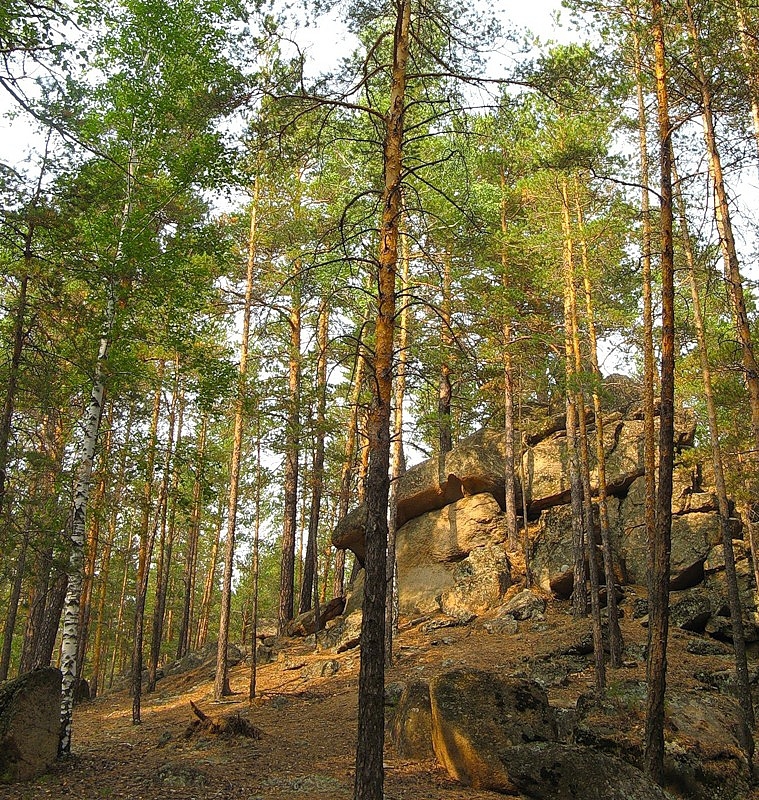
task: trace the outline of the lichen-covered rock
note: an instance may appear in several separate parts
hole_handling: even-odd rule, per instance
[[[480,670],[460,669],[437,676],[430,683],[433,747],[438,760],[453,778],[473,787],[508,792],[515,788],[501,759],[501,754],[506,748],[532,741],[554,741],[557,735],[556,721],[544,690],[532,681],[515,678],[505,678]]]
[[[522,792],[535,800],[668,800],[667,795],[639,769],[616,758],[583,747],[552,742],[523,744],[503,750],[501,758],[514,785]]]
[[[510,562],[501,544],[472,549],[468,557],[456,563],[453,569],[453,586],[442,593],[440,597],[440,606],[443,612],[454,617],[478,615],[500,604],[506,591],[511,584]]]
[[[506,603],[498,609],[499,616],[510,616],[517,620],[537,619],[541,618],[546,608],[546,600],[527,589],[525,589],[515,595]]]
[[[357,611],[349,615],[341,617],[332,625],[320,631],[317,635],[317,649],[321,652],[329,652],[340,653],[357,647],[360,639],[362,616],[361,612]]]
[[[0,686],[0,784],[28,780],[44,774],[57,758],[60,727],[60,712],[62,676],[59,670],[49,667],[27,673]]]

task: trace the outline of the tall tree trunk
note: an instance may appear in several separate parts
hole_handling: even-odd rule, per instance
[[[66,756],[71,752],[71,729],[74,692],[77,680],[76,666],[79,637],[79,612],[83,578],[85,526],[91,479],[105,392],[105,367],[111,341],[111,332],[115,317],[115,300],[113,293],[109,292],[104,324],[100,339],[91,393],[84,419],[84,435],[78,459],[79,465],[75,486],[71,522],[71,546],[68,573],[68,586],[64,604],[64,613],[61,660],[62,682],[61,711],[61,725],[59,747],[59,755]]]
[[[217,564],[218,553],[224,520],[223,506],[224,498],[220,495],[218,500],[217,519],[215,529],[215,535],[210,555],[200,607],[195,643],[196,650],[202,648],[205,644],[207,639]]]
[[[508,247],[508,224],[505,168],[502,163],[500,170],[501,199],[500,206],[501,246],[500,250],[501,268],[501,280],[503,291],[502,323],[504,390],[504,433],[505,519],[510,551],[517,551],[519,547],[515,485],[516,481],[514,421],[514,386],[511,347],[512,343],[511,306],[509,295],[511,280]],[[527,532],[525,517],[525,537]]]
[[[452,403],[452,389],[450,359],[453,344],[452,321],[452,269],[450,247],[442,255],[442,271],[440,316],[441,324],[440,347],[442,358],[440,371],[438,408],[439,442],[439,454],[440,464],[444,468],[446,454],[452,450],[453,444],[451,411]],[[447,475],[441,477],[441,481],[446,479]]]
[[[256,697],[257,689],[257,629],[259,597],[260,561],[260,536],[262,485],[261,436],[261,411],[257,408],[256,415],[257,430],[256,435],[256,476],[255,499],[255,515],[252,560],[253,583],[252,592],[251,668],[249,686],[249,700],[252,701]]]
[[[704,389],[713,468],[719,515],[719,528],[723,546],[733,642],[736,664],[737,694],[744,721],[743,739],[749,766],[752,770],[754,749],[753,730],[755,722],[747,660],[742,608],[737,577],[730,518],[730,509],[724,472],[716,404],[712,388],[712,379],[701,300],[696,274],[695,257],[690,236],[686,210],[677,173],[673,167],[679,211],[679,219],[688,269],[688,274],[693,307],[692,311],[697,337]]]
[[[573,616],[577,618],[585,616],[587,612],[587,588],[586,549],[583,525],[583,490],[579,459],[578,420],[577,394],[574,387],[577,378],[576,374],[573,338],[572,298],[574,294],[573,281],[573,245],[568,206],[566,196],[566,184],[563,180],[561,189],[562,193],[563,260],[564,294],[564,328],[566,395],[567,462],[569,474],[571,515],[573,550],[573,581],[572,610]]]
[[[406,391],[410,305],[408,295],[410,264],[408,237],[405,233],[400,233],[402,260],[401,287],[402,306],[399,318],[397,367],[394,388],[394,398],[391,466],[392,470],[389,497],[388,541],[387,552],[387,588],[385,630],[385,663],[389,668],[393,663],[393,642],[397,627],[398,605],[396,551],[397,513],[397,498],[398,484],[406,469],[403,439],[403,407]]]
[[[181,659],[188,651],[191,639],[193,603],[195,592],[199,538],[202,509],[203,471],[208,418],[205,413],[201,419],[200,429],[198,436],[194,475],[191,517],[186,547],[183,577],[183,586],[184,590],[181,619],[177,651],[177,659]]]
[[[344,461],[341,470],[341,477],[338,504],[338,520],[343,518],[347,514],[350,504],[352,482],[351,477],[355,468],[356,454],[356,440],[358,435],[359,413],[359,401],[365,373],[366,361],[362,353],[363,332],[368,320],[364,320],[357,337],[353,374],[353,381],[349,400],[350,418],[347,426]],[[345,593],[344,577],[345,561],[345,550],[337,550],[335,558],[333,589],[333,597],[342,597]]]
[[[12,352],[9,366],[2,412],[0,419],[0,514],[2,514],[7,486],[8,453],[18,380],[21,364],[25,334],[25,322],[27,307],[27,291],[32,258],[31,243],[34,228],[30,225],[25,243],[25,270],[21,279],[14,317],[12,340]]]
[[[278,622],[278,631],[282,635],[288,623],[293,617],[294,605],[295,569],[295,548],[297,527],[298,471],[299,465],[301,332],[300,264],[298,262],[292,285],[289,321],[290,325],[290,344],[288,382],[288,395],[285,437],[286,441],[283,484],[284,494],[284,512]]]
[[[143,486],[143,492],[135,596],[135,605],[133,625],[132,676],[132,722],[138,725],[141,721],[141,701],[143,658],[144,618],[152,553],[157,530],[158,518],[151,527],[151,516],[158,428],[161,404],[165,362],[161,360],[154,397],[146,460],[145,478]]]
[[[750,472],[753,485],[750,490],[755,493],[757,485],[756,474],[759,464],[759,365],[756,359],[744,293],[743,282],[731,218],[730,205],[715,130],[712,97],[709,82],[704,70],[699,36],[690,2],[686,0],[684,4],[687,16],[694,64],[694,72],[700,89],[705,140],[714,190],[716,222],[722,251],[728,292],[732,307],[734,323],[740,344],[744,378],[748,390],[751,424],[755,454]]]
[[[259,181],[257,175],[254,182],[253,199],[251,206],[246,281],[237,393],[235,397],[233,443],[230,467],[230,481],[224,566],[214,694],[216,701],[231,693],[228,677],[227,652],[228,648],[232,587],[232,576],[234,565],[236,526],[242,456],[242,443],[245,425],[245,407],[247,391],[250,327],[253,299],[254,274],[257,252]]]
[[[314,583],[318,575],[317,563],[318,543],[317,539],[319,526],[324,480],[325,441],[326,433],[327,363],[327,354],[329,335],[329,306],[326,298],[320,305],[317,327],[318,350],[317,383],[316,438],[313,463],[311,495],[311,503],[305,561],[298,612],[303,613],[311,609],[314,596]]]
[[[183,399],[179,384],[179,360],[176,356],[174,383],[169,413],[168,435],[164,459],[159,505],[162,510],[160,523],[161,529],[156,577],[155,601],[153,612],[148,670],[148,692],[154,692],[163,636],[173,543],[173,523],[167,527],[168,518],[169,494],[176,494],[176,481],[178,475],[174,455],[180,446],[183,422]]]
[[[366,572],[363,602],[359,688],[358,731],[354,800],[382,800],[384,780],[383,754],[384,744],[384,641],[386,589],[387,514],[389,486],[390,418],[392,391],[395,310],[395,283],[397,262],[403,162],[404,119],[411,10],[411,0],[401,0],[396,5],[396,13],[389,109],[387,114],[384,147],[384,185],[379,239],[380,245],[377,269],[378,300],[374,356],[372,363],[372,401],[368,429],[370,448],[370,460],[366,486]]]
[[[101,457],[100,475],[91,505],[94,513],[90,514],[89,525],[85,550],[86,554],[80,605],[79,628],[79,636],[76,665],[77,681],[83,677],[83,671],[88,645],[92,595],[100,536],[100,521],[103,509],[110,469],[110,457],[112,446],[112,429],[113,409],[111,404]]]
[[[2,651],[0,653],[0,683],[7,680],[10,666],[13,638],[20,600],[23,581],[25,574],[26,557],[31,533],[31,520],[27,520],[22,537],[19,552],[14,566],[15,574],[8,600],[8,608],[3,633]]]
[[[109,670],[108,687],[110,688],[113,684],[114,675],[123,636],[123,621],[125,613],[125,602],[129,577],[130,566],[132,558],[132,537],[130,532],[124,553],[123,569],[118,607],[117,622],[116,620],[113,648]]]
[[[93,700],[99,692],[101,663],[103,656],[103,632],[105,624],[105,612],[110,572],[112,548],[115,540],[118,516],[124,491],[127,458],[134,416],[134,404],[131,403],[129,411],[119,465],[115,482],[109,517],[107,538],[101,555],[99,580],[100,584],[97,605],[97,618],[93,648],[93,658],[90,695]]]
[[[604,424],[602,407],[599,389],[602,379],[598,358],[597,339],[591,283],[583,214],[578,193],[576,197],[576,210],[581,239],[581,253],[583,268],[583,281],[590,350],[590,359],[594,382],[592,394],[596,432],[596,453],[598,484],[598,503],[605,579],[607,594],[608,628],[610,663],[614,669],[622,666],[622,640],[615,587],[616,583],[612,551],[608,507],[604,441]]]
[[[659,784],[663,779],[664,735],[664,705],[667,661],[666,654],[669,618],[669,578],[672,514],[671,510],[674,456],[674,336],[675,330],[672,183],[672,147],[667,84],[667,61],[661,0],[651,0],[655,74],[660,150],[660,166],[661,304],[661,376],[658,486],[656,508],[656,525],[654,538],[650,545],[652,567],[649,582],[649,641],[647,663],[647,696],[644,763],[648,774]]]
[[[71,518],[71,546],[68,573],[68,585],[64,606],[64,613],[61,660],[62,682],[61,713],[61,727],[59,745],[59,755],[65,756],[70,753],[73,697],[77,680],[76,665],[79,632],[78,628],[79,610],[83,576],[83,555],[86,517],[97,438],[103,409],[106,367],[116,312],[115,288],[110,285],[96,360],[91,392],[84,419],[84,435],[77,461],[79,465],[74,491]],[[131,149],[126,174],[127,184],[115,254],[114,263],[119,267],[123,257],[124,239],[131,211],[132,193],[137,163],[133,148]]]
[[[574,250],[572,246],[572,232],[567,185],[564,179],[562,186],[563,227],[569,244],[565,261],[566,276],[565,281],[568,303],[569,341],[573,363],[568,372],[567,394],[572,393],[578,418],[577,439],[582,502],[582,516],[589,574],[590,578],[592,629],[595,663],[595,692],[600,696],[605,692],[605,666],[600,604],[600,588],[590,478],[590,464],[587,427],[587,414],[583,384],[583,365],[579,338],[577,304],[575,283]],[[570,443],[568,434],[568,448]]]

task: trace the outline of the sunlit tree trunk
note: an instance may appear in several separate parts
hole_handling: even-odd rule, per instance
[[[753,731],[755,721],[747,661],[742,608],[737,577],[730,519],[730,508],[724,472],[716,403],[712,387],[712,380],[704,319],[701,307],[701,300],[696,273],[695,260],[685,205],[676,172],[673,168],[679,212],[679,220],[686,258],[691,295],[693,302],[692,313],[697,336],[708,422],[715,487],[718,503],[720,534],[723,546],[733,642],[736,664],[738,699],[744,719],[743,736],[749,767],[752,766],[754,748]]]
[[[604,442],[604,420],[599,389],[602,379],[599,363],[594,309],[583,214],[578,195],[576,197],[576,210],[581,239],[581,253],[583,268],[583,282],[585,297],[585,307],[588,329],[590,362],[594,380],[592,394],[596,432],[596,453],[598,484],[598,504],[607,599],[610,663],[614,669],[622,666],[622,640],[615,588],[615,578],[609,522]]]
[[[255,514],[252,559],[252,575],[253,579],[252,598],[251,667],[249,686],[249,700],[253,700],[256,696],[257,690],[257,630],[259,598],[260,564],[260,534],[262,490],[261,432],[261,412],[257,408],[256,417],[257,426],[256,439],[256,473],[255,496]]]
[[[583,490],[579,459],[578,420],[577,394],[574,387],[576,382],[573,333],[572,298],[574,293],[573,282],[573,245],[568,205],[566,198],[566,182],[562,181],[563,274],[564,282],[564,344],[565,348],[567,463],[569,473],[571,518],[573,549],[573,581],[572,612],[574,617],[584,617],[587,612],[587,592],[586,549],[583,525]]]
[[[387,522],[389,483],[390,433],[395,315],[395,289],[402,187],[404,119],[411,10],[411,0],[397,2],[389,108],[387,113],[384,147],[384,184],[379,238],[380,246],[377,267],[378,300],[371,382],[372,400],[368,427],[370,459],[366,485],[366,571],[363,604],[359,685],[358,731],[354,800],[383,800],[384,770],[383,760],[384,738],[384,629],[385,625]]]
[[[515,484],[516,479],[514,417],[514,382],[511,351],[512,345],[511,307],[509,295],[511,274],[507,241],[508,227],[506,185],[505,169],[502,164],[500,172],[501,195],[500,210],[500,221],[502,241],[500,250],[501,268],[501,281],[504,294],[502,316],[504,393],[504,440],[505,508],[506,526],[510,551],[516,551],[519,546]],[[527,536],[526,517],[525,518],[525,537]]]
[[[246,281],[237,393],[235,398],[233,443],[230,467],[230,483],[227,522],[227,530],[218,643],[216,672],[214,686],[214,696],[217,701],[223,696],[231,694],[228,677],[227,651],[228,647],[232,588],[232,575],[234,567],[235,542],[242,453],[242,440],[246,421],[245,410],[247,391],[250,328],[253,300],[254,274],[257,252],[259,181],[256,175],[253,193],[253,201],[251,206]]]
[[[582,520],[590,581],[591,609],[595,664],[595,687],[598,695],[602,695],[605,689],[605,667],[600,605],[600,584],[596,551],[590,476],[590,464],[587,427],[587,414],[583,384],[583,366],[579,338],[578,319],[575,280],[573,237],[566,180],[562,180],[562,211],[564,232],[568,245],[565,257],[565,319],[570,329],[566,335],[569,345],[567,356],[572,362],[567,371],[568,378],[567,395],[573,394],[578,421],[578,429],[576,435],[579,478],[581,486]],[[568,421],[568,446],[570,442]]]
[[[669,578],[671,539],[673,467],[674,463],[674,336],[675,330],[672,183],[672,148],[667,81],[667,61],[661,0],[651,0],[655,82],[656,86],[660,151],[660,164],[661,308],[661,371],[658,486],[657,494],[655,536],[650,544],[652,568],[649,579],[649,641],[647,663],[647,695],[644,764],[649,775],[659,784],[663,779],[664,735],[664,707],[667,661],[666,652],[669,618]]]

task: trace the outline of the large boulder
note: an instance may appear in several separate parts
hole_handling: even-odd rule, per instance
[[[426,513],[410,521],[398,530],[396,540],[396,558],[398,569],[399,607],[402,614],[432,613],[444,606],[455,616],[470,603],[470,612],[478,613],[500,604],[503,594],[510,584],[509,564],[503,545],[506,539],[504,516],[492,494],[480,494],[466,497],[440,510]]]
[[[48,667],[27,673],[0,686],[0,783],[7,783],[35,778],[45,773],[57,757],[60,728],[60,712],[62,675],[59,670]]]
[[[501,759],[508,771],[512,783],[522,792],[535,800],[633,800],[668,800],[668,795],[639,769],[621,760],[583,747],[552,742],[521,744],[507,749],[501,755]]]
[[[460,669],[437,676],[430,683],[433,747],[438,760],[453,778],[472,787],[505,792],[513,791],[515,787],[501,758],[503,750],[526,742],[553,741],[557,736],[556,721],[544,690],[532,681],[516,678],[505,678],[480,670]]]

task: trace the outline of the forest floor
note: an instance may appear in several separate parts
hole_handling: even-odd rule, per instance
[[[141,725],[131,723],[131,698],[124,692],[107,694],[77,707],[74,719],[72,757],[35,782],[0,787],[0,797],[15,800],[59,799],[192,800],[239,798],[247,800],[348,800],[352,795],[357,716],[358,649],[337,655],[316,652],[308,641],[293,639],[277,662],[258,667],[258,696],[251,705],[247,699],[250,668],[242,663],[229,671],[233,695],[220,704],[213,701],[213,676],[206,667],[160,680],[154,693],[143,696]],[[507,675],[522,671],[528,662],[574,644],[590,631],[589,620],[573,621],[565,604],[550,602],[545,623],[522,622],[516,635],[487,634],[480,623],[425,631],[422,624],[402,630],[396,641],[397,663],[386,673],[386,684],[422,679],[461,666],[481,668]],[[492,800],[503,795],[464,787],[454,781],[434,761],[412,762],[398,756],[387,736],[385,797],[391,800]],[[690,635],[676,629],[670,637],[668,685],[685,687],[698,685],[694,673],[730,667],[724,656],[693,656],[684,649]],[[207,733],[184,736],[194,719],[190,699],[212,718],[237,712],[261,730],[261,738],[224,738]],[[593,688],[592,656],[587,657],[587,668],[569,675],[568,684],[548,691],[552,705],[573,708],[578,696]],[[645,678],[645,663],[631,658],[623,669],[608,674],[609,685]],[[628,618],[621,621],[628,651],[644,646],[647,632],[639,621]],[[340,669],[330,677],[303,677],[316,671],[316,661],[338,660]],[[630,725],[641,726],[642,716],[631,715]]]

